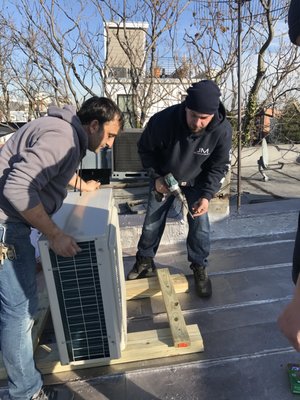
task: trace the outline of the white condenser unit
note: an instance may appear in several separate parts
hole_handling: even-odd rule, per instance
[[[39,241],[40,254],[47,288],[53,324],[61,363],[66,364],[83,364],[119,358],[121,357],[121,350],[125,347],[127,333],[125,283],[117,209],[114,205],[112,193],[112,189],[103,189],[93,192],[70,192],[66,198],[62,207],[54,217],[55,223],[67,233],[75,238],[82,250],[74,257],[64,257],[58,256],[49,248],[47,240],[42,236]]]

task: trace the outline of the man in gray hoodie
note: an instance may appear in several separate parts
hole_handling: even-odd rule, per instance
[[[58,255],[65,257],[75,256],[80,250],[74,238],[64,233],[50,218],[61,206],[67,194],[67,187],[87,149],[96,153],[105,147],[111,147],[123,124],[123,116],[116,104],[107,98],[93,97],[85,102],[77,113],[73,106],[66,106],[62,109],[55,107],[50,107],[46,116],[28,123],[21,128],[5,143],[0,152],[0,310],[1,350],[8,377],[9,395],[12,400],[28,400],[35,399],[42,400],[53,399],[62,400],[73,399],[73,394],[63,388],[42,388],[42,378],[34,363],[31,331],[34,316],[37,310],[36,269],[35,251],[30,241],[31,226],[35,228],[47,237],[51,249]]]

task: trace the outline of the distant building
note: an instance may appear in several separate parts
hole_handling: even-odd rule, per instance
[[[146,40],[146,32],[149,27],[149,24],[144,22],[138,23],[133,22],[124,24],[119,24],[112,22],[105,22],[106,50],[106,70],[109,78],[129,78],[129,72],[132,61],[137,68],[142,69],[146,72],[146,65],[143,65],[144,59]],[[127,46],[128,41],[131,45],[130,50]]]
[[[105,80],[105,88],[106,92],[118,105],[125,115],[125,126],[137,128],[132,120],[134,101],[132,91],[132,86],[134,79],[130,75],[133,71],[132,66],[134,63],[134,69],[139,71],[139,85],[143,84],[143,88],[138,95],[141,98],[148,96],[147,100],[150,105],[146,117],[146,121],[155,113],[171,105],[176,104],[182,101],[186,94],[186,90],[190,85],[192,81],[198,81],[200,77],[192,78],[189,65],[185,60],[180,66],[176,67],[172,58],[164,58],[156,60],[151,69],[149,63],[146,59],[146,36],[149,26],[146,22],[120,24],[112,22],[106,22],[104,27],[106,39],[105,56],[106,61],[104,70]]]
[[[273,129],[276,125],[276,119],[280,116],[281,112],[279,110],[272,108],[267,108],[259,111],[256,118],[257,139],[260,140],[267,136],[271,134]]]
[[[49,93],[44,92],[36,93],[36,98],[33,104],[31,112],[30,111],[29,103],[27,100],[17,99],[10,99],[10,122],[16,123],[27,122],[30,120],[35,119],[46,114],[49,106],[52,102],[52,99]],[[4,117],[3,111],[0,115],[0,122],[5,122]],[[68,104],[71,102],[69,100]]]
[[[29,116],[28,111],[10,111],[10,122],[27,122]]]

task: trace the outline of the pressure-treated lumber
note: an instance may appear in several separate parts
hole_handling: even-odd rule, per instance
[[[77,369],[81,369],[132,362],[143,361],[158,358],[182,355],[190,354],[204,351],[203,341],[198,327],[195,323],[194,325],[188,325],[187,328],[191,343],[189,347],[178,348],[173,346],[173,338],[169,328],[153,330],[142,331],[128,334],[126,348],[122,351],[120,359],[110,360],[101,360],[96,362],[92,361],[65,365],[60,365],[56,344],[45,345],[38,348],[36,354],[36,361],[38,369],[44,374],[57,373],[69,371]],[[3,370],[0,368],[0,378],[3,378]]]
[[[161,288],[157,277],[153,277],[149,278],[139,279],[134,280],[126,281],[126,300],[137,299],[158,296],[162,295]],[[176,293],[183,293],[188,292],[189,289],[187,280],[184,274],[172,274],[171,279]]]
[[[33,348],[36,349],[39,343],[41,335],[42,335],[49,313],[50,313],[48,296],[47,294],[46,287],[43,292],[39,294],[39,307],[37,317],[34,324],[32,332],[33,344]]]
[[[81,362],[72,363],[68,365],[61,365],[56,343],[47,344],[38,346],[35,353],[35,358],[38,369],[44,374],[59,373],[79,369],[142,361],[159,358],[190,354],[204,351],[202,336],[197,325],[185,325],[190,342],[188,347],[181,347],[173,344],[183,343],[183,337],[178,332],[174,335],[174,325],[176,328],[176,321],[170,323],[170,328],[142,331],[127,334],[127,342],[126,347],[121,353],[121,358],[113,360],[106,359],[94,361],[93,360]],[[174,299],[174,294],[188,291],[188,283],[184,275],[178,274],[170,275],[168,269],[163,269],[159,272],[158,277],[141,279],[133,281],[126,281],[127,300],[132,299],[156,296],[163,294],[165,302],[169,304],[170,298]],[[37,343],[49,312],[48,299],[43,283],[39,288],[40,305],[38,318],[33,339],[37,345]],[[0,365],[0,379],[6,379],[6,372],[1,362]],[[165,305],[172,311],[172,307]],[[187,342],[185,335],[184,337],[185,343]],[[173,319],[176,318],[173,312]],[[170,292],[169,287],[172,288]]]
[[[68,365],[61,365],[56,344],[41,345],[36,349],[35,358],[38,369],[44,374],[54,374],[73,370],[80,369],[133,362],[142,361],[159,358],[197,353],[204,351],[203,341],[197,324],[193,325],[188,325],[187,328],[191,343],[189,347],[174,347],[172,334],[169,328],[153,330],[142,331],[128,334],[126,347],[121,354],[121,358],[113,360],[102,360],[81,362],[72,363]],[[2,364],[0,364],[0,379],[6,379],[6,373]]]
[[[181,309],[172,281],[171,276],[167,268],[157,269],[157,274],[166,309],[171,331],[173,339],[173,343],[175,347],[188,347],[191,343],[185,322]]]

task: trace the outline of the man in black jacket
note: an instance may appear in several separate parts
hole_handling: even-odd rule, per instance
[[[296,285],[295,293],[292,300],[281,314],[278,320],[279,326],[283,333],[289,340],[296,350],[300,352],[300,280],[299,276],[300,270],[300,214],[299,212],[298,223],[298,228],[294,248],[293,258],[292,275],[293,281]],[[289,34],[291,42],[299,46],[300,46],[300,0],[291,0],[288,17]]]
[[[206,271],[207,259],[210,249],[210,245],[208,212],[209,202],[218,191],[230,164],[230,158],[232,129],[226,117],[224,106],[220,101],[220,91],[217,85],[211,80],[204,80],[192,85],[187,91],[187,97],[183,103],[169,107],[151,117],[138,143],[138,151],[144,167],[148,172],[150,177],[150,188],[146,215],[136,257],[136,262],[126,278],[130,280],[152,276],[157,271],[153,260],[156,254],[164,229],[168,212],[174,200],[174,196],[170,194],[163,178],[167,173],[172,173],[184,193],[193,216],[188,215],[189,232],[187,238],[187,248],[188,260],[194,275],[196,291],[200,297],[210,297],[212,292],[211,283]],[[163,201],[159,201],[157,194],[166,195]]]

